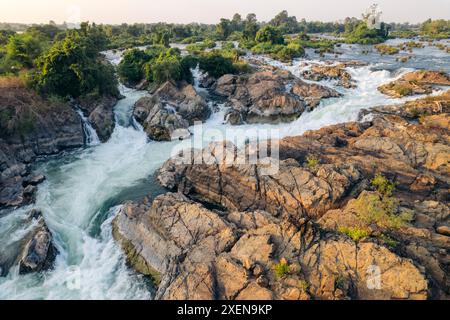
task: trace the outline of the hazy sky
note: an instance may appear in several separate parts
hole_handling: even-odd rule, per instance
[[[450,0],[286,0],[0,0],[0,22],[34,22],[41,23],[53,20],[59,23],[63,21],[73,22],[88,21],[100,23],[165,22],[178,22],[182,23],[193,22],[215,23],[222,17],[231,17],[236,11],[245,16],[248,12],[256,13],[259,20],[269,20],[277,13],[285,9],[292,15],[309,20],[336,21],[349,16],[359,16],[374,1],[378,3],[384,13],[383,20],[387,22],[421,22],[429,18],[435,19],[439,18],[450,19]]]

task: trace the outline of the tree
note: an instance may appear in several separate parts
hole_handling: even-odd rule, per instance
[[[259,28],[255,14],[248,14],[244,24],[243,36],[245,40],[250,41],[254,41]]]
[[[220,39],[225,40],[226,40],[231,33],[232,32],[230,20],[222,18],[216,28],[216,32],[220,38]]]
[[[298,24],[297,20],[295,16],[290,17],[287,11],[285,10],[284,10],[274,17],[275,18],[270,21],[270,24],[281,29],[283,33],[294,33],[298,31]]]
[[[243,23],[242,18],[240,14],[236,13],[233,17],[231,22],[231,26],[232,32],[238,31],[242,31],[243,29]]]
[[[199,68],[206,72],[213,77],[218,78],[225,74],[233,73],[234,69],[232,59],[226,58],[220,54],[216,52],[209,52],[211,53],[206,53],[199,58]]]
[[[284,44],[284,39],[279,29],[274,27],[270,25],[268,25],[262,28],[257,32],[255,40],[259,43],[268,43],[272,45],[280,44]]]
[[[96,93],[102,95],[118,95],[117,83],[112,66],[104,62],[100,57],[99,52],[94,50],[100,48],[92,45],[96,38],[95,34],[90,34],[84,26],[80,31],[69,31],[64,40],[54,43],[52,47],[37,60],[37,67],[32,76],[35,86],[44,93],[49,94],[55,94],[64,97],[77,97],[91,93]]]
[[[131,84],[135,84],[142,80],[144,76],[143,65],[149,60],[149,56],[143,51],[138,49],[132,49],[127,51],[126,51],[121,62],[119,64],[117,69],[119,75],[122,80],[126,82]]]
[[[40,39],[36,37],[29,33],[25,33],[23,34],[16,34],[10,37],[8,42],[6,46],[6,59],[12,64],[16,65],[16,68],[32,68],[34,65],[34,60],[41,54],[42,50]]]

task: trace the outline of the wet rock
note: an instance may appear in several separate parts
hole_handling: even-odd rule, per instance
[[[164,105],[158,101],[155,102],[155,98],[144,97],[135,103],[134,110],[134,115],[137,121],[142,124],[145,131],[150,139],[157,141],[168,141],[181,138],[187,138],[191,135],[188,129],[189,125],[189,122],[181,117],[177,112],[175,108],[169,105]]]
[[[6,276],[12,267],[17,266],[20,274],[25,274],[46,271],[52,268],[58,252],[53,243],[53,237],[47,226],[41,212],[38,210],[34,209],[29,211],[22,222],[21,227],[26,232],[22,232],[20,237],[17,237],[3,244],[2,250],[0,253],[0,276]]]
[[[51,269],[57,254],[57,250],[52,243],[52,236],[45,224],[43,224],[37,228],[31,240],[27,244],[22,254],[22,257],[19,263],[19,270],[20,274],[26,274],[44,271]]]

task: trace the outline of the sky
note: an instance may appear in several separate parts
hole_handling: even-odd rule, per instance
[[[244,18],[247,13],[255,13],[260,21],[269,21],[274,15],[283,10],[288,10],[290,15],[294,15],[299,19],[330,21],[337,21],[349,16],[359,17],[374,1],[378,3],[383,13],[383,20],[387,22],[422,22],[429,18],[436,19],[450,19],[450,0],[284,0],[121,0],[0,0],[0,22],[45,23],[52,20],[60,24],[64,21],[77,23],[81,21],[116,24],[142,22],[148,23],[157,22],[187,23],[192,22],[217,23],[221,17],[231,18],[234,13],[239,12]]]

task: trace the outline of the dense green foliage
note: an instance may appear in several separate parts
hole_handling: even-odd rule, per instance
[[[435,20],[433,21],[430,19],[423,24],[421,28],[421,32],[424,37],[435,39],[439,39],[450,38],[450,20]]]
[[[106,47],[106,39],[100,30],[94,27],[85,25],[78,31],[68,32],[67,36],[61,41],[54,43],[52,47],[37,60],[37,67],[32,76],[32,81],[36,88],[46,94],[54,94],[65,97],[66,96],[77,97],[83,95],[94,93],[101,95],[118,95],[117,86],[117,81],[114,75],[114,68],[102,60],[99,52]]]
[[[101,27],[83,22],[79,29],[69,30],[62,30],[54,24],[35,26],[28,28],[26,32],[14,34],[2,32],[4,44],[1,51],[0,60],[0,75],[20,75],[27,79],[27,84],[43,94],[50,96],[55,95],[75,98],[86,94],[107,95],[118,95],[117,83],[114,68],[103,59],[100,52],[108,47],[109,40]]]
[[[351,43],[365,44],[367,45],[372,44],[376,44],[381,43],[387,40],[389,33],[388,27],[382,23],[380,29],[368,29],[366,22],[361,22],[354,26],[349,26],[346,30],[346,42]]]
[[[191,60],[190,57],[182,57],[178,49],[167,48],[163,46],[151,46],[145,50],[133,49],[127,51],[118,67],[118,73],[120,77],[124,82],[132,85],[136,84],[144,79],[150,83],[160,84],[171,80],[175,81],[186,80],[190,82],[192,77],[190,68],[195,67],[196,63]]]

